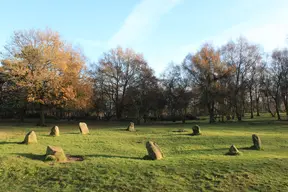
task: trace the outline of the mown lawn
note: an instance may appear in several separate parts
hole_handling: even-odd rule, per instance
[[[129,191],[133,192],[144,191],[156,191],[160,192],[169,191],[288,191],[288,122],[281,122],[271,121],[268,117],[240,123],[218,123],[214,125],[210,125],[205,122],[198,122],[204,135],[198,136],[190,136],[191,128],[195,123],[191,122],[184,125],[180,123],[136,126],[137,132],[124,132],[127,123],[109,123],[87,122],[90,129],[90,135],[80,135],[78,129],[77,122],[68,124],[58,123],[60,130],[60,137],[52,137],[48,136],[51,127],[42,128],[31,126],[34,124],[25,124],[20,126],[12,123],[0,125],[0,191]],[[85,160],[81,162],[59,163],[43,162],[43,156],[48,145],[61,146],[66,154],[83,156]],[[155,140],[161,148],[165,156],[163,160],[157,161],[141,160],[146,153],[145,142],[149,140]],[[252,143],[251,136],[254,132],[261,137],[264,151],[245,150],[240,148],[250,147]],[[38,144],[28,145],[21,145],[16,143],[23,140],[25,135],[30,130],[34,130],[38,138]],[[228,156],[224,155],[232,144],[236,145],[243,154],[239,156]],[[189,132],[179,133],[174,131],[180,128],[184,128]]]

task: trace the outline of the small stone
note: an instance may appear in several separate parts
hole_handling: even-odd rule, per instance
[[[61,147],[51,146],[47,146],[46,153],[46,157],[45,159],[55,160],[56,158],[56,161],[61,161],[59,162],[67,161],[67,158],[62,148]],[[53,156],[55,157],[50,157]]]
[[[50,136],[60,136],[60,134],[58,126],[53,126],[50,133]]]
[[[253,146],[251,148],[258,150],[261,150],[262,148],[261,140],[260,137],[255,134],[252,135]]]
[[[236,146],[234,145],[232,145],[229,149],[229,153],[228,151],[227,155],[240,155],[240,153]]]
[[[80,122],[79,125],[80,132],[84,135],[87,134],[89,134],[89,130],[87,124],[83,122]]]
[[[192,129],[193,132],[192,135],[201,135],[200,125],[199,127],[199,125],[195,125]]]
[[[148,155],[144,157],[144,159],[159,160],[163,158],[163,154],[160,148],[155,142],[149,141],[147,142],[146,143],[146,147],[148,154]]]
[[[133,121],[132,123],[131,121],[130,123],[126,130],[132,132],[136,131],[134,125]]]
[[[37,143],[37,137],[35,132],[33,131],[31,131],[27,133],[25,137],[23,142],[21,143],[25,144],[28,144]]]

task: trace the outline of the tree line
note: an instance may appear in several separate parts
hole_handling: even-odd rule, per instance
[[[281,121],[281,113],[285,112],[288,119],[288,48],[276,49],[270,54],[264,53],[260,45],[252,43],[243,37],[233,40],[218,48],[210,44],[203,44],[196,53],[188,53],[181,64],[171,63],[158,78],[141,53],[136,52],[132,49],[118,47],[103,53],[98,62],[90,63],[89,67],[86,66],[87,60],[82,50],[63,40],[58,33],[49,29],[43,30],[31,30],[15,31],[1,52],[0,83],[0,118],[18,118],[23,122],[25,117],[39,117],[39,125],[45,125],[45,117],[64,119],[89,117],[93,119],[111,120],[132,119],[139,123],[143,121],[168,120],[174,121],[181,120],[184,124],[187,119],[195,119],[201,115],[209,115],[209,122],[236,120],[241,121],[245,113],[250,113],[250,118],[254,118],[254,114],[260,116],[260,112],[268,112],[274,117]]]

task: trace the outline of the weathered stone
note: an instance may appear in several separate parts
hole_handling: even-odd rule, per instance
[[[195,125],[192,129],[193,132],[192,135],[201,135],[200,125],[199,127],[199,125]]]
[[[79,125],[80,132],[83,134],[89,134],[89,130],[87,124],[83,122],[80,122]]]
[[[37,137],[35,132],[33,131],[31,131],[27,133],[25,137],[23,142],[21,143],[28,144],[37,143]]]
[[[164,156],[160,148],[155,142],[149,141],[147,142],[146,143],[146,147],[148,154],[148,156],[143,157],[146,159],[159,160],[163,158]]]
[[[67,161],[67,158],[62,148],[61,147],[51,146],[47,146],[46,153],[46,158],[44,159],[49,160],[54,160],[64,162],[62,161]]]
[[[252,135],[253,146],[251,148],[258,150],[261,150],[262,148],[261,140],[260,137],[255,134]]]
[[[50,136],[60,136],[60,134],[58,126],[53,126],[51,129]]]
[[[232,145],[229,149],[229,153],[228,151],[227,155],[240,155],[240,153],[236,146],[234,145]]]
[[[131,121],[130,123],[126,130],[132,132],[136,131],[134,125],[133,121],[132,123]]]

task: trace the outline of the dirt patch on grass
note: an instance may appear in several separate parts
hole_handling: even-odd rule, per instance
[[[62,162],[51,161],[49,164],[51,166],[53,166],[57,164],[66,164],[72,162],[77,162],[84,161],[84,157],[79,155],[68,155],[70,154],[66,155],[67,160]]]
[[[24,157],[29,159],[36,160],[45,161],[45,159],[46,155],[41,155],[29,153],[16,153],[17,157],[19,158]],[[65,163],[79,161],[84,161],[84,157],[80,155],[68,155],[70,154],[66,155],[67,159],[67,161],[61,162],[53,162],[53,164],[56,163]]]
[[[67,158],[67,162],[82,161],[84,161],[84,157],[79,155],[71,155],[67,154],[66,156]]]

